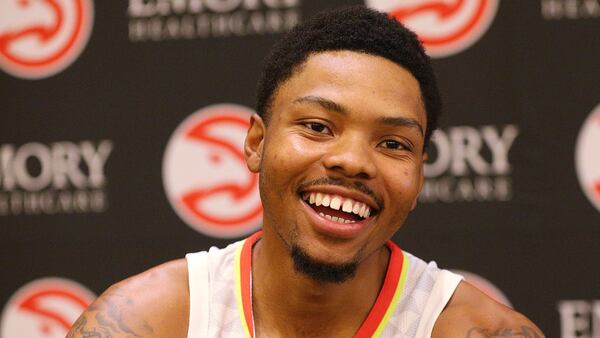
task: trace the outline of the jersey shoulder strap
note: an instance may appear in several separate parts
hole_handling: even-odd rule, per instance
[[[451,297],[454,293],[458,285],[463,278],[459,275],[446,270],[439,270],[437,273],[437,277],[430,294],[425,304],[423,311],[423,315],[416,332],[416,337],[431,337],[434,326],[439,316],[448,303]]]
[[[208,333],[208,325],[210,298],[210,289],[208,265],[208,252],[202,251],[203,252],[191,253],[186,255],[188,271],[190,306],[188,332],[187,338],[207,337]]]
[[[208,251],[186,254],[188,270],[190,304],[189,315],[188,338],[221,337],[238,337],[243,328],[238,308],[235,285],[235,255],[238,249],[244,242],[240,241],[231,244],[222,249],[211,247]]]

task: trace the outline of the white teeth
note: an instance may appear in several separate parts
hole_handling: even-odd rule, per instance
[[[358,214],[360,215],[358,216],[364,217],[364,213],[365,213],[366,206],[365,204],[361,204],[361,207]]]
[[[352,211],[354,214],[358,214],[360,210],[362,203],[358,202],[355,202]]]
[[[344,202],[342,209],[342,211],[349,213],[351,213],[353,209],[352,206],[353,201],[350,199],[346,199]]]
[[[350,198],[343,198],[342,196],[311,192],[303,195],[303,199],[312,205],[329,207],[335,210],[342,210],[343,212],[356,214],[364,218],[368,218],[371,213],[371,208],[364,203],[356,201]],[[337,220],[341,223],[347,223],[345,219],[340,218]],[[321,212],[320,216],[324,216]],[[355,221],[349,221],[353,223]]]
[[[325,214],[321,212],[320,211],[319,215],[331,221],[336,222],[343,224],[348,223],[356,223],[353,221],[344,219],[344,218],[328,215]]]
[[[339,210],[341,205],[341,198],[338,196],[333,196],[330,203],[329,207],[336,210]]]
[[[329,195],[325,194],[322,201],[322,205],[328,207],[329,207],[330,203],[331,200]]]

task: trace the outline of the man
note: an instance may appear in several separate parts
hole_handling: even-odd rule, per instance
[[[435,127],[441,104],[435,78],[428,59],[414,34],[386,15],[361,7],[322,13],[298,27],[277,44],[268,59],[258,91],[257,115],[253,115],[245,144],[246,161],[250,171],[260,173],[260,191],[264,209],[263,231],[223,249],[187,255],[187,259],[167,263],[112,286],[74,323],[69,337],[435,337],[542,337],[540,330],[522,315],[497,303],[454,274],[427,263],[401,250],[389,241],[415,206],[423,181],[424,150]]]

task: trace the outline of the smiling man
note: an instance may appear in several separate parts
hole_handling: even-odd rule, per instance
[[[544,337],[539,329],[522,315],[497,303],[455,275],[399,249],[390,239],[414,208],[423,182],[424,151],[435,127],[440,108],[439,94],[429,61],[414,34],[386,15],[361,7],[322,13],[289,33],[275,47],[268,59],[258,91],[257,115],[253,116],[244,147],[249,170],[260,174],[260,192],[264,207],[263,231],[225,248],[187,255],[186,259],[168,263],[117,284],[106,291],[75,323],[69,337],[482,337]]]

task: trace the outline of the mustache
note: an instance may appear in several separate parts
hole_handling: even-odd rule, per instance
[[[357,191],[367,195],[371,197],[375,202],[379,210],[383,209],[384,205],[383,199],[376,195],[373,190],[360,181],[352,181],[337,177],[323,177],[307,182],[301,183],[298,189],[301,192],[306,190],[311,187],[316,186],[330,185],[343,187],[348,189]]]

